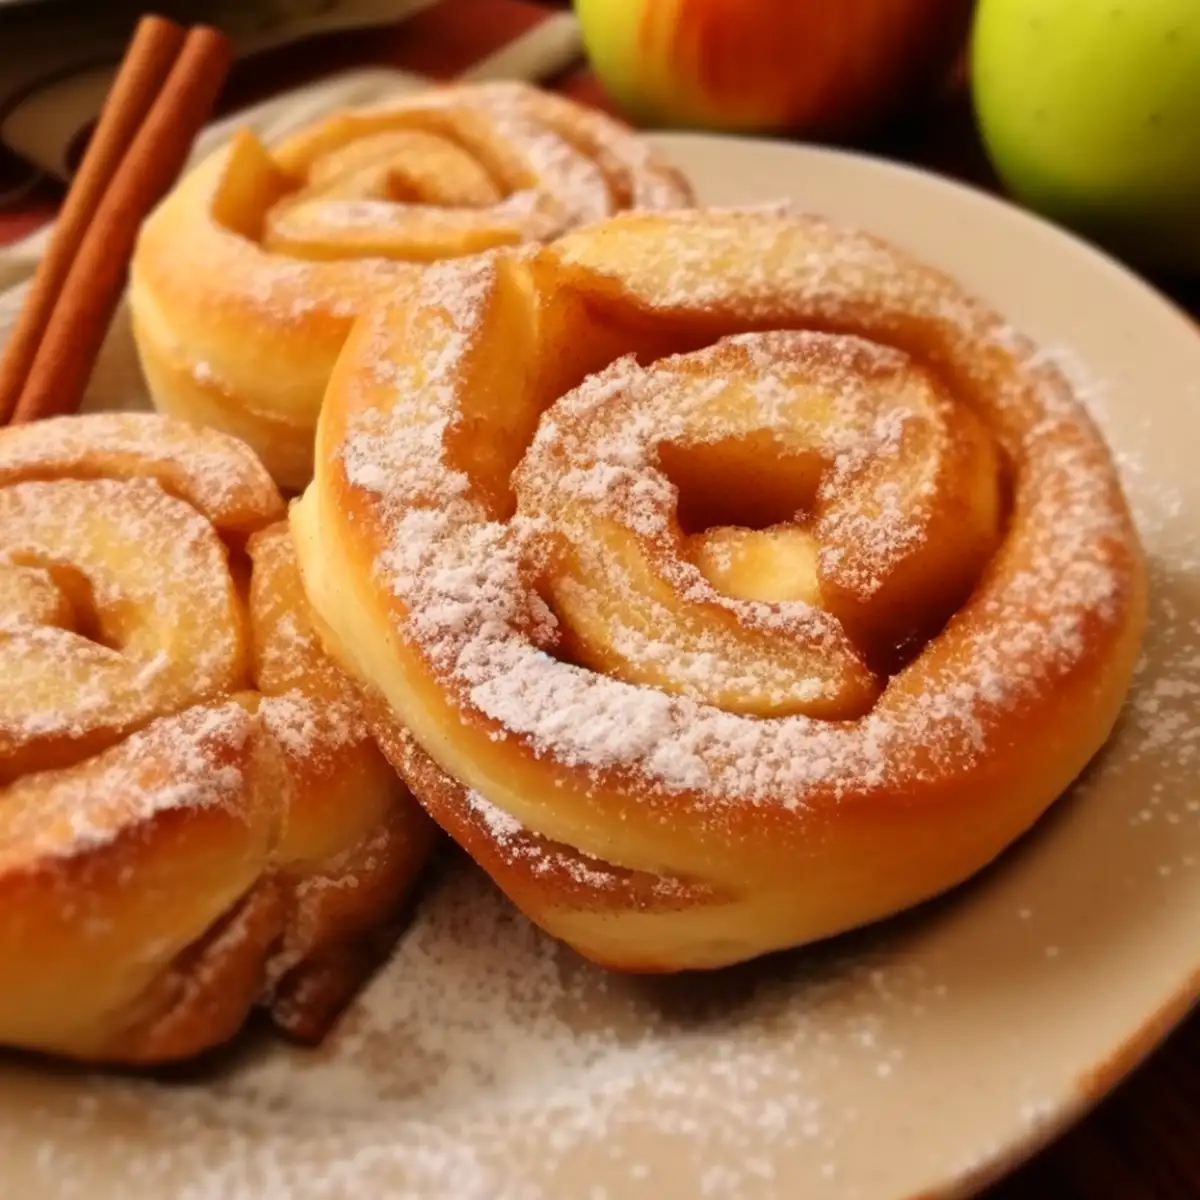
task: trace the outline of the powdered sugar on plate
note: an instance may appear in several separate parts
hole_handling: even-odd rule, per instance
[[[606,1141],[618,1174],[636,1183],[650,1168],[619,1140],[637,1126],[663,1135],[708,1179],[703,1195],[769,1176],[773,1147],[804,1145],[825,1160],[836,1161],[841,1136],[858,1121],[853,1108],[827,1109],[813,1085],[832,1069],[875,1080],[905,1069],[903,1047],[891,1036],[891,1014],[920,1005],[931,1020],[946,992],[917,972],[885,971],[870,953],[834,967],[796,964],[785,974],[749,971],[697,997],[690,986],[643,987],[584,967],[528,924],[468,866],[458,863],[438,885],[388,968],[375,980],[331,1039],[315,1052],[288,1051],[279,1045],[249,1044],[234,1065],[175,1086],[103,1083],[65,1121],[76,1132],[46,1148],[42,1170],[63,1197],[84,1196],[97,1114],[127,1113],[137,1132],[116,1136],[103,1152],[117,1163],[125,1186],[158,1189],[197,1200],[279,1200],[293,1196],[329,1200],[365,1188],[375,1194],[491,1200],[559,1195],[532,1183],[521,1164],[538,1163],[538,1173],[566,1171],[580,1147]],[[760,1039],[766,1026],[783,1022],[808,1066],[773,1061]],[[874,998],[869,1013],[848,1010],[844,997],[861,989]],[[160,1130],[170,1141],[157,1156],[139,1147]]]
[[[1143,773],[1148,762],[1170,765],[1152,784],[1144,803],[1127,820],[1132,827],[1157,823],[1200,826],[1200,801],[1173,791],[1169,782],[1176,771],[1192,772],[1200,762],[1200,617],[1193,600],[1200,583],[1200,530],[1189,516],[1181,493],[1172,483],[1161,480],[1144,459],[1118,449],[1115,456],[1147,548],[1150,579],[1150,612],[1147,637],[1123,718],[1126,753],[1106,760],[1105,770],[1119,773],[1128,768]],[[1042,352],[1071,379],[1101,428],[1110,429],[1116,417],[1109,409],[1112,385],[1097,378],[1072,349],[1052,346]],[[1123,417],[1142,437],[1159,417],[1148,414]],[[1186,869],[1194,865],[1192,853],[1185,851],[1177,864]]]

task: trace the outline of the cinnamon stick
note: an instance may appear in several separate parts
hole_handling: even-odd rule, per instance
[[[172,22],[154,15],[141,19],[104,105],[72,185],[66,197],[45,255],[31,281],[22,309],[0,356],[0,424],[7,423],[19,398],[60,291],[100,201],[143,120],[166,79],[184,41],[184,31]]]
[[[73,411],[78,407],[123,288],[129,261],[143,219],[176,179],[223,84],[233,58],[229,41],[214,28],[196,27],[186,36],[179,54],[102,195],[70,265],[30,366],[11,420],[18,423]]]

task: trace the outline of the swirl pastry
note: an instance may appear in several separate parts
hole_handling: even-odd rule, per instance
[[[1144,622],[1144,568],[1138,539],[1107,449],[1065,380],[1019,335],[949,278],[874,237],[815,218],[762,211],[621,215],[541,248],[432,267],[413,299],[379,304],[356,330],[334,375],[318,435],[316,478],[291,516],[306,588],[332,651],[367,686],[369,722],[423,804],[531,919],[598,963],[645,972],[713,967],[813,940],[890,915],[967,879],[1034,823],[1106,740],[1131,676]]]
[[[322,651],[311,624],[279,492],[248,448],[227,436],[152,414],[101,414],[49,420],[0,430],[0,659],[6,680],[0,710],[0,1043],[87,1060],[137,1064],[182,1058],[226,1040],[261,1003],[281,1028],[301,1038],[318,1037],[375,963],[430,848],[434,828],[383,758],[364,724],[356,690]]]
[[[369,295],[411,283],[419,264],[503,245],[544,241],[624,208],[678,208],[691,200],[687,182],[629,129],[596,111],[517,82],[447,87],[405,96],[378,107],[336,113],[269,150],[244,131],[182,181],[144,224],[132,264],[129,294],[135,340],[154,401],[161,410],[232,432],[250,442],[284,489],[300,489],[311,476],[313,434],[325,385],[351,323]]]

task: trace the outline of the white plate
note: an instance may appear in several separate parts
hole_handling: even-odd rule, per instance
[[[728,205],[795,196],[808,208],[868,227],[949,270],[1037,338],[1074,373],[1118,452],[1152,562],[1153,617],[1146,655],[1123,725],[1084,783],[987,875],[927,910],[831,945],[705,979],[630,982],[585,968],[516,918],[472,870],[459,866],[438,886],[389,966],[322,1049],[307,1054],[255,1036],[224,1060],[167,1084],[105,1081],[10,1062],[0,1067],[0,1172],[6,1196],[207,1197],[504,1197],[802,1197],[806,1200],[905,1200],[962,1194],[994,1177],[1079,1114],[1143,1055],[1194,999],[1200,968],[1200,526],[1200,479],[1193,470],[1200,437],[1200,340],[1193,325],[1120,267],[1051,227],[992,199],[905,168],[815,149],[674,135],[657,140],[692,176],[704,201]]]

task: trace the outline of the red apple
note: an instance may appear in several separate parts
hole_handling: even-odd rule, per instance
[[[594,70],[617,104],[638,123],[742,132],[792,131],[815,137],[851,136],[897,113],[943,82],[968,30],[974,0],[576,0],[576,10]]]

